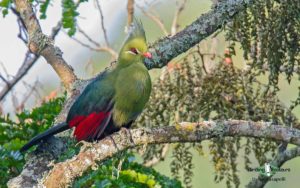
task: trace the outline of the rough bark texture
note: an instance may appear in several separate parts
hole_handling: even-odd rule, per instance
[[[41,183],[47,187],[64,187],[70,185],[76,177],[80,176],[84,171],[93,166],[97,166],[97,162],[102,161],[107,158],[112,156],[117,153],[128,148],[146,144],[155,144],[181,142],[199,142],[216,137],[235,136],[241,136],[272,139],[278,141],[283,141],[300,146],[300,130],[284,127],[263,122],[256,122],[233,120],[218,122],[210,121],[198,123],[191,123],[187,122],[179,124],[180,125],[149,129],[145,128],[130,130],[131,134],[129,134],[125,129],[111,136],[113,138],[107,138],[97,143],[90,143],[85,145],[78,155],[75,156],[71,159],[61,163],[55,164],[53,168]],[[116,147],[113,142],[112,139],[116,142]]]
[[[231,20],[236,13],[245,9],[247,5],[253,3],[253,0],[230,0],[226,1],[223,1],[215,5],[213,9],[200,17],[194,22],[183,30],[172,37],[165,37],[151,45],[150,50],[154,58],[150,60],[146,60],[145,64],[149,69],[156,68],[160,68],[166,65],[170,60],[183,53],[213,33],[220,28],[227,22]],[[16,8],[20,15],[27,30],[29,38],[29,42],[28,46],[30,51],[38,55],[42,55],[57,73],[67,90],[73,89],[72,85],[77,78],[73,71],[72,67],[66,63],[62,56],[62,53],[60,49],[54,45],[53,41],[43,34],[41,28],[29,2],[25,0],[15,0]]]
[[[53,68],[56,72],[67,90],[72,90],[72,85],[77,78],[73,71],[72,67],[66,63],[62,56],[62,52],[58,47],[54,46],[54,42],[47,36],[43,34],[41,28],[34,12],[29,1],[25,0],[14,0],[16,8],[20,15],[26,28],[28,35],[29,39],[28,44],[29,50],[33,53],[43,56],[46,60]]]
[[[231,21],[235,14],[246,9],[246,6],[253,3],[253,0],[225,0],[217,3],[213,9],[207,13],[202,15],[198,19],[188,26],[183,30],[179,32],[175,35],[171,37],[166,37],[154,43],[151,47],[149,51],[152,53],[153,59],[149,60],[148,58],[146,61],[146,65],[149,69],[156,68],[160,68],[164,66],[171,60],[175,57],[185,52],[198,43],[212,34],[220,28],[226,23]]]
[[[50,140],[50,145],[54,144],[60,148],[54,150],[50,147],[45,150],[45,146],[41,147],[43,151],[37,151],[34,155],[29,157],[30,161],[34,162],[35,166],[28,165],[19,177],[11,180],[8,184],[9,187],[31,187],[35,186],[58,187],[64,187],[70,185],[74,179],[82,174],[86,170],[91,167],[96,166],[96,163],[114,155],[118,152],[126,149],[132,147],[145,144],[155,144],[181,142],[200,142],[200,141],[217,137],[234,136],[241,136],[272,139],[278,141],[283,141],[300,146],[300,130],[274,125],[264,122],[256,122],[233,120],[220,122],[210,121],[198,123],[191,123],[185,122],[175,126],[164,127],[151,129],[146,128],[130,130],[131,134],[124,130],[122,130],[115,134],[110,138],[106,138],[97,143],[93,143],[85,144],[80,153],[71,159],[61,163],[55,164],[52,170],[47,175],[46,171],[50,168],[44,160],[45,156],[48,157],[46,161],[49,161],[49,150],[56,154],[62,152],[64,149],[64,144],[55,139]],[[277,161],[284,161],[287,157],[282,157]],[[117,149],[112,141],[113,139],[117,145]],[[51,155],[50,159],[53,160],[56,158]]]

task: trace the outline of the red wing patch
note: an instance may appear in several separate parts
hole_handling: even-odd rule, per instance
[[[76,116],[71,120],[68,123],[70,127],[75,127],[74,135],[78,142],[79,141],[84,140],[88,141],[96,139],[101,135],[107,125],[109,121],[111,116],[111,112],[101,112],[97,113],[95,112],[85,116]]]

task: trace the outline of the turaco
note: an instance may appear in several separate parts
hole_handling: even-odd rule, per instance
[[[149,98],[151,90],[151,80],[147,69],[144,64],[144,58],[151,58],[151,55],[148,51],[144,29],[141,22],[135,19],[130,28],[126,39],[123,46],[120,50],[116,66],[112,69],[106,71],[89,83],[73,104],[70,109],[67,117],[66,122],[56,125],[44,132],[36,136],[21,148],[21,151],[24,151],[53,135],[71,128],[75,128],[74,135],[77,141],[91,141],[98,140],[119,130],[123,127],[129,128],[132,123],[142,111]]]

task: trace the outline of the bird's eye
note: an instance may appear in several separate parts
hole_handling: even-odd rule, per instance
[[[131,48],[125,53],[133,54],[131,55],[136,55],[140,54],[140,51],[136,48]]]
[[[137,55],[138,54],[138,50],[135,48],[131,48],[130,50],[133,54]]]

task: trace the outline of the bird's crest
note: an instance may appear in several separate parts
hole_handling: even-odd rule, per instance
[[[130,39],[137,38],[142,38],[146,39],[145,32],[141,21],[135,18],[134,18],[132,23],[131,24],[128,29],[128,35],[125,41],[129,41]]]

